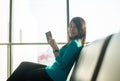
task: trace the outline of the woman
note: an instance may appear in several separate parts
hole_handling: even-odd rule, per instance
[[[74,17],[71,21],[68,28],[68,41],[66,45],[64,45],[60,50],[58,47],[54,39],[51,38],[50,37],[48,42],[53,49],[53,51],[55,58],[55,62],[50,66],[49,66],[38,64],[27,62],[22,62],[19,66],[8,79],[7,81],[66,81],[68,75],[74,63],[78,56],[81,49],[85,42],[86,34],[86,24],[84,19],[80,17]]]

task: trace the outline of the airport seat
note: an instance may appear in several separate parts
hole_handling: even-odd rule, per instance
[[[120,33],[116,34],[112,37],[112,38],[106,50],[106,52],[104,58],[102,62],[102,64],[99,71],[96,81],[120,81]]]
[[[119,64],[120,58],[120,42],[119,44],[120,38],[120,33],[118,33],[116,34],[110,35],[101,39],[94,41],[91,43],[83,47],[82,51],[81,51],[78,59],[75,65],[74,65],[72,70],[69,75],[69,80],[66,81],[120,81],[120,62]]]

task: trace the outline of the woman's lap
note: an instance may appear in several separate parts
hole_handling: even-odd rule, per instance
[[[46,65],[39,64],[30,62],[22,62],[16,69],[8,79],[7,81],[26,81],[27,78],[27,81],[37,81],[38,78],[38,80],[39,81],[46,81],[44,80],[39,80],[40,79],[44,79],[42,78],[48,79],[46,78],[50,79],[45,70]]]

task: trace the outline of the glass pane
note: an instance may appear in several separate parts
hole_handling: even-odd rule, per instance
[[[112,33],[116,33],[116,32],[120,31],[120,22],[119,24],[120,18],[120,1],[118,0],[70,0],[70,18],[75,17],[73,16],[78,16],[82,17],[86,20],[87,24],[87,41],[92,41],[99,38],[106,36]]]
[[[51,31],[53,36],[56,40],[58,42],[66,42],[67,38],[66,39],[67,35],[66,30],[67,29],[66,24],[66,1],[64,0],[13,0],[13,32],[13,41],[16,42],[47,42],[46,38],[45,33],[46,32],[50,30]],[[60,39],[63,38],[65,39]]]
[[[0,81],[6,81],[7,77],[7,46],[1,46],[0,44]]]
[[[0,0],[0,42],[4,43],[2,42],[8,42],[8,33],[9,19],[9,0]]]
[[[50,46],[51,45],[14,45],[13,48],[12,53],[13,51],[12,59],[13,57],[12,61],[13,59],[13,72],[15,69],[21,62],[26,61],[38,63],[47,65],[51,65],[54,61],[55,60],[54,57],[52,50]],[[64,45],[58,45],[60,47]]]

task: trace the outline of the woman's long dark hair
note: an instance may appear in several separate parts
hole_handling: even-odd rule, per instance
[[[78,33],[78,37],[77,35],[75,39],[79,39],[78,40],[80,39],[82,43],[83,46],[85,44],[86,36],[86,23],[84,19],[80,17],[75,17],[71,19],[70,24],[71,22],[75,23],[76,26],[79,34]],[[69,36],[68,37],[68,42],[71,40]]]

